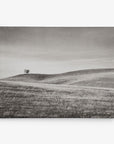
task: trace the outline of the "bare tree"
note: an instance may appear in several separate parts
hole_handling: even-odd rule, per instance
[[[30,70],[26,69],[24,71],[25,74],[29,74]]]

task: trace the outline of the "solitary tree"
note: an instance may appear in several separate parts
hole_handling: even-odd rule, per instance
[[[24,71],[25,74],[29,74],[30,70],[26,69]]]

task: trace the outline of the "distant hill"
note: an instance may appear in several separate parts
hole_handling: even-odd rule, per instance
[[[9,77],[2,80],[15,81],[31,82],[38,82],[47,78],[53,77],[51,76],[53,75],[41,74],[22,74],[18,75],[15,75],[17,76]]]
[[[89,69],[85,70],[81,70],[69,72],[58,74],[23,74],[11,77],[5,79],[3,80],[14,81],[19,81],[35,83],[39,82],[43,83],[54,84],[61,84],[72,85],[76,85],[93,86],[114,87],[114,69]]]

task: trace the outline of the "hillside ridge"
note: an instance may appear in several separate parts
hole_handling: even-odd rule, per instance
[[[22,74],[7,78],[1,80],[14,81],[18,81],[31,82],[35,83],[39,82],[51,84],[77,84],[77,82],[85,81],[93,79],[96,79],[100,77],[100,78],[106,75],[109,75],[114,73],[114,69],[109,69],[110,68],[106,69],[92,69],[80,70],[68,72],[57,74],[32,74],[34,73],[26,74]]]

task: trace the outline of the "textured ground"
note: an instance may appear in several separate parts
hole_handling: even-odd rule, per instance
[[[78,118],[82,117],[89,118],[95,117],[106,118],[114,118],[114,69],[98,69],[96,70],[87,70],[71,72],[62,74],[54,75],[29,74],[27,75],[20,75],[2,80],[0,80],[0,117],[42,117],[49,118],[47,117],[68,118]]]

